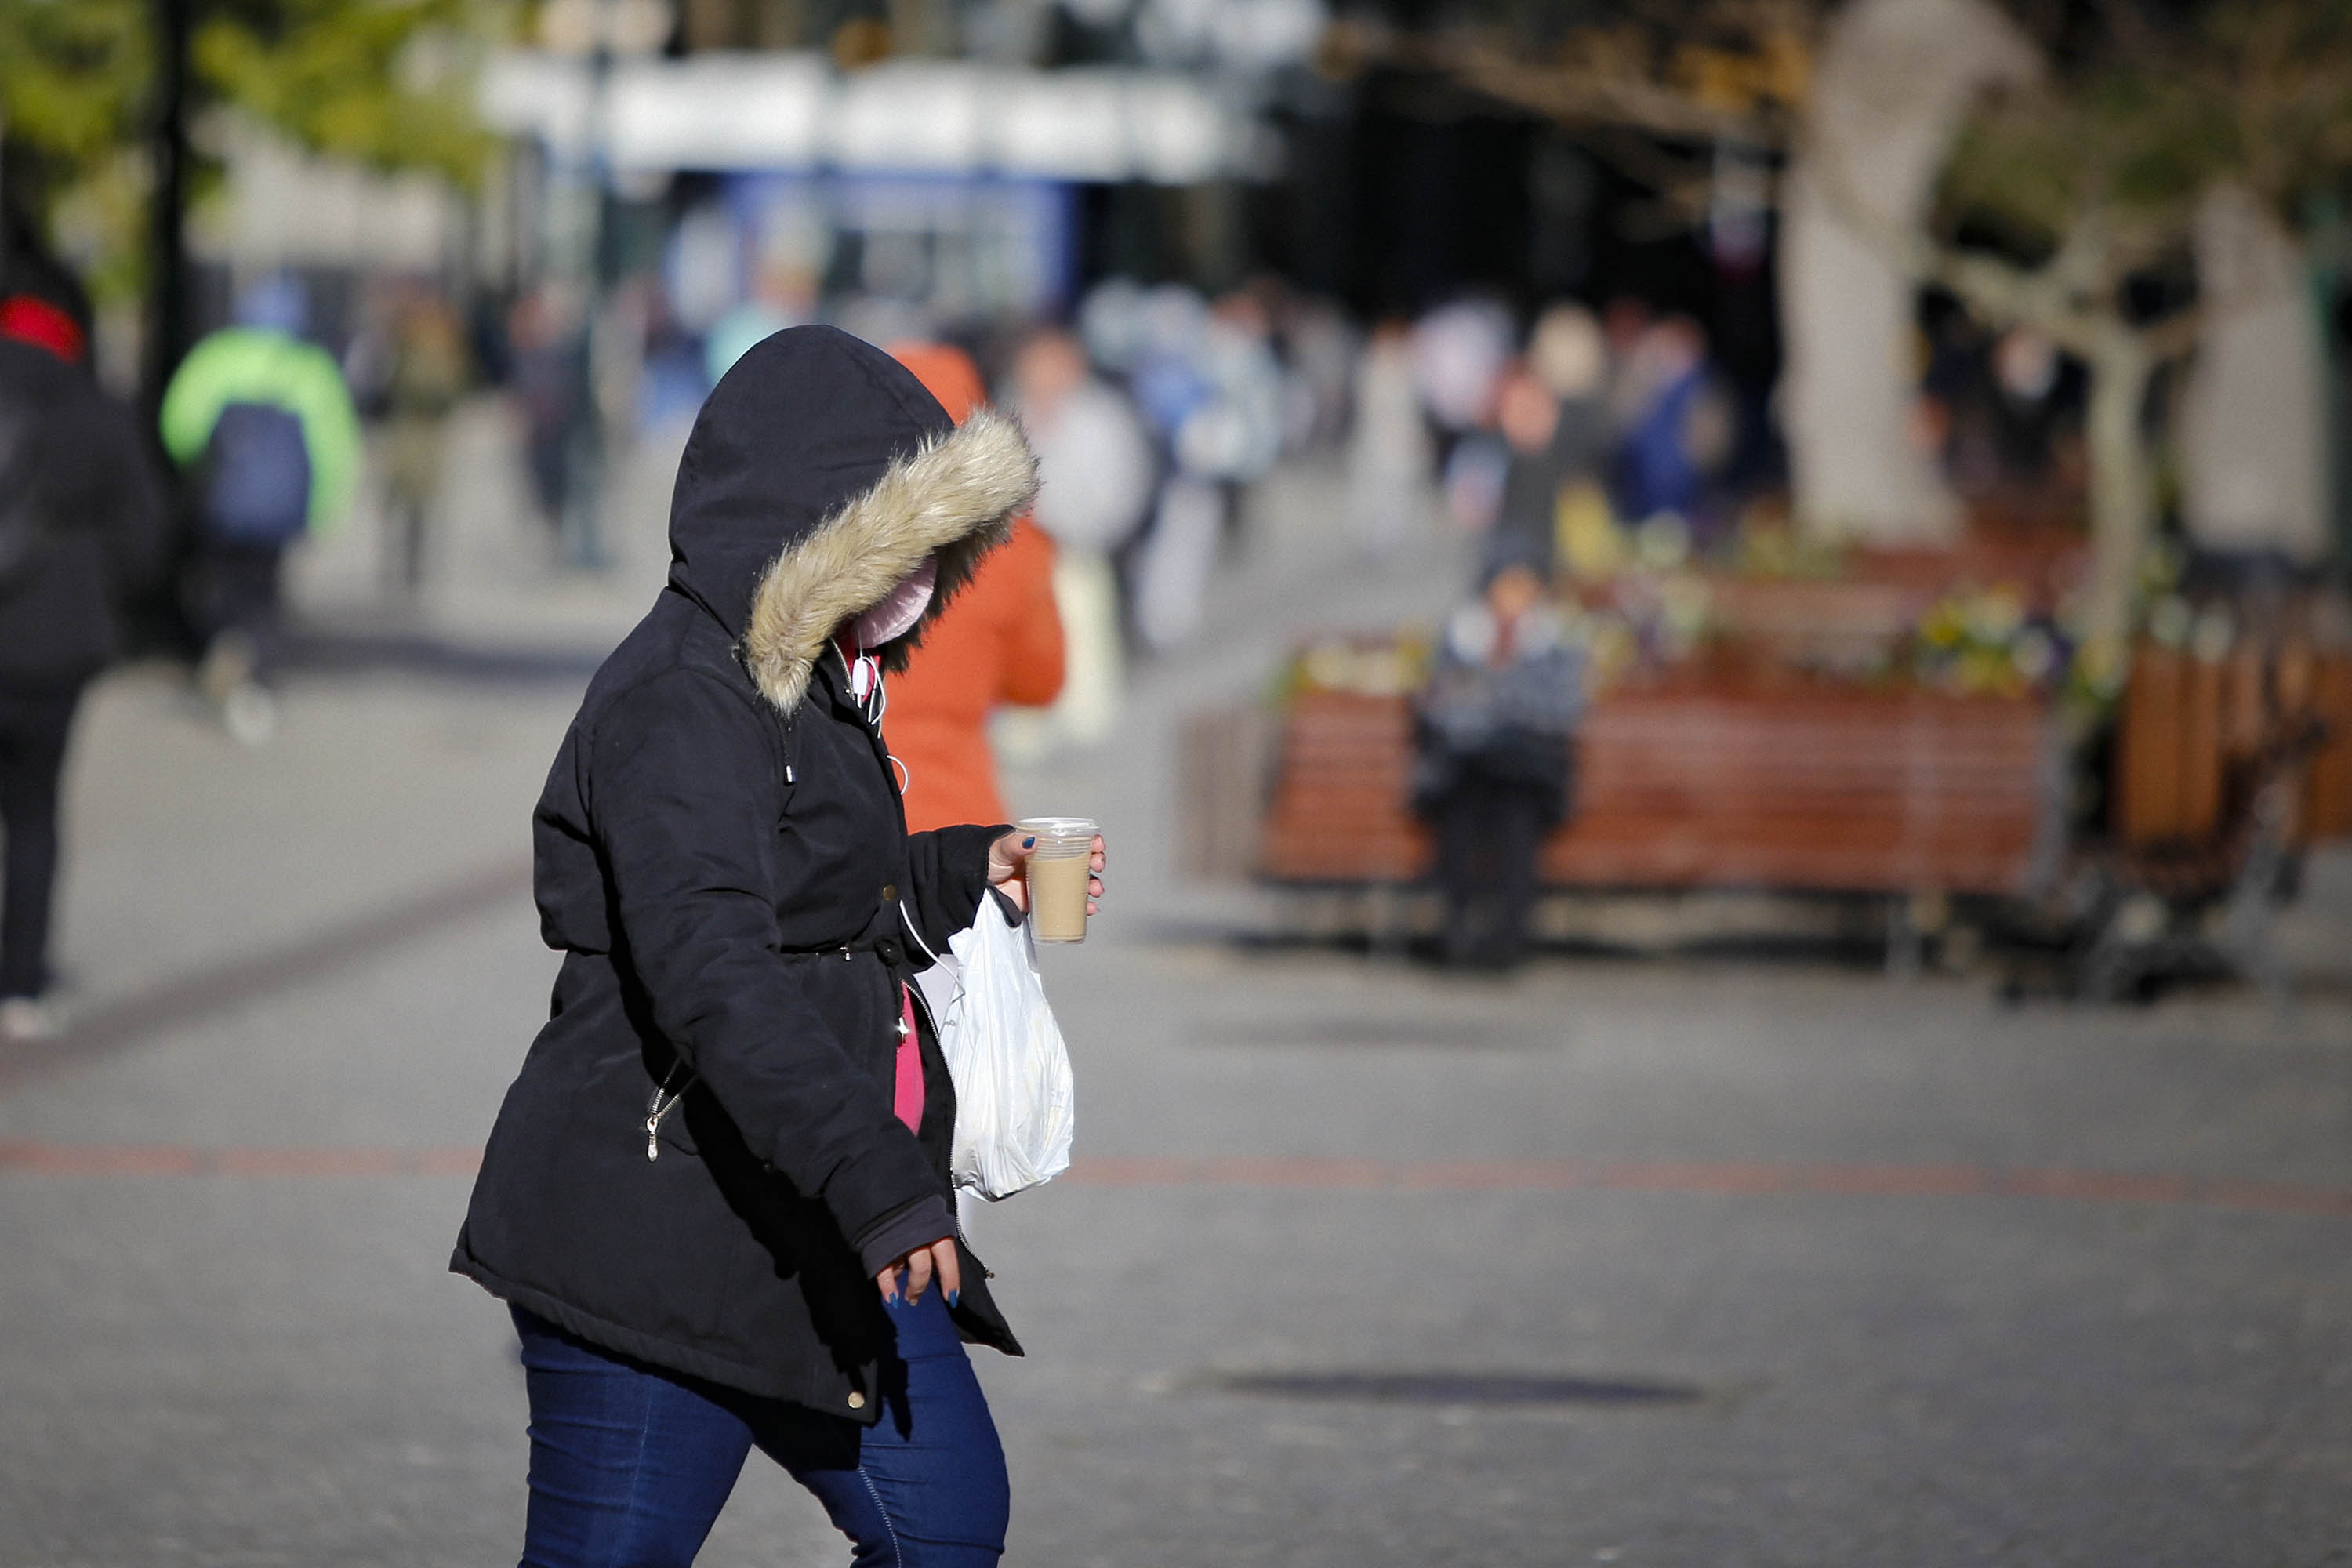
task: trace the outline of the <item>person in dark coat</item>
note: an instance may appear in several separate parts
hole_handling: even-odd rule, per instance
[[[1506,971],[1519,962],[1539,883],[1539,857],[1544,837],[1567,817],[1572,800],[1573,733],[1583,705],[1583,661],[1530,563],[1507,560],[1491,572],[1479,599],[1463,606],[1451,618],[1414,712],[1417,747],[1411,805],[1435,830],[1437,878],[1444,901],[1443,956],[1449,964]]]
[[[493,1129],[451,1267],[509,1303],[522,1340],[534,1438],[526,1562],[536,1564],[690,1563],[752,1445],[786,1466],[856,1544],[856,1563],[984,1563],[1001,1554],[1008,1500],[1001,1447],[961,1342],[1021,1352],[956,1229],[948,1165],[955,1096],[929,1024],[905,983],[995,892],[1018,906],[1024,842],[1001,824],[906,833],[894,770],[880,740],[881,679],[1034,494],[1035,460],[1015,424],[984,410],[958,429],[912,374],[878,350],[827,327],[772,335],[737,362],[706,402],[682,459],[672,506],[672,573],[655,606],[596,674],[556,758],[535,816],[536,893],[545,940],[563,955],[550,1013]]]
[[[59,847],[58,809],[61,773],[70,730],[86,686],[121,651],[121,605],[158,573],[164,542],[162,486],[131,412],[103,393],[79,356],[86,340],[60,305],[26,294],[0,299],[0,824],[5,835],[5,892],[0,892],[0,1038],[37,1037],[54,1031],[55,1021],[42,999],[50,979],[47,954]]]

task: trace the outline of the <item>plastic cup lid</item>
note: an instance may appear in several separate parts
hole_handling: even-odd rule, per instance
[[[1071,816],[1049,816],[1019,820],[1014,826],[1016,829],[1025,835],[1033,835],[1040,840],[1077,840],[1088,843],[1099,831],[1099,826],[1091,819]]]

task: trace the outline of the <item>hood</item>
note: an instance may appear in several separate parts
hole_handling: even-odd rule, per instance
[[[879,652],[887,668],[898,669],[928,625],[1028,504],[1036,488],[1036,461],[1016,424],[985,410],[959,429],[914,376],[880,350],[828,326],[782,331],[751,348],[722,378],[702,408],[681,460],[671,513],[672,584],[701,604],[737,638],[746,667],[765,697],[786,713],[796,707],[834,630],[880,600],[929,556],[938,555],[938,589],[922,622]]]

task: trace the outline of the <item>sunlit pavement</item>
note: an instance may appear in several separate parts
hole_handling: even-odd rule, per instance
[[[1264,538],[1195,658],[1149,671],[1113,744],[1010,780],[1021,808],[1091,810],[1113,831],[1112,898],[1087,944],[1045,959],[1079,1068],[1081,1164],[1063,1182],[974,1216],[972,1231],[1031,1357],[982,1362],[1015,1469],[1014,1562],[1052,1565],[2314,1563],[2339,1560],[2352,1521],[2352,863],[2324,861],[2291,936],[2304,993],[2285,1013],[2223,990],[2140,1009],[2001,1008],[1985,975],[1891,983],[1826,961],[1548,960],[1505,984],[1469,984],[1339,952],[1246,949],[1206,935],[1236,901],[1171,879],[1173,716],[1253,691],[1290,632],[1443,605],[1446,550],[1376,573],[1306,530]],[[559,666],[536,674],[390,668],[296,676],[278,742],[247,752],[205,724],[164,670],[130,670],[100,692],[77,752],[64,936],[78,1026],[56,1046],[0,1053],[0,1564],[489,1563],[517,1552],[525,1457],[521,1384],[502,1312],[443,1268],[472,1159],[552,979],[527,900],[528,807],[578,689]],[[756,1458],[702,1561],[731,1568],[845,1561],[814,1507]],[[580,637],[605,625],[601,589],[573,594]]]

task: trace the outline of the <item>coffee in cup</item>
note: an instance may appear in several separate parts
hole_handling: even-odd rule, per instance
[[[1093,841],[1100,830],[1093,820],[1076,817],[1044,817],[1019,821],[1015,829],[1036,841],[1025,862],[1024,878],[1027,888],[1030,922],[1035,941],[1071,943],[1085,941]]]

